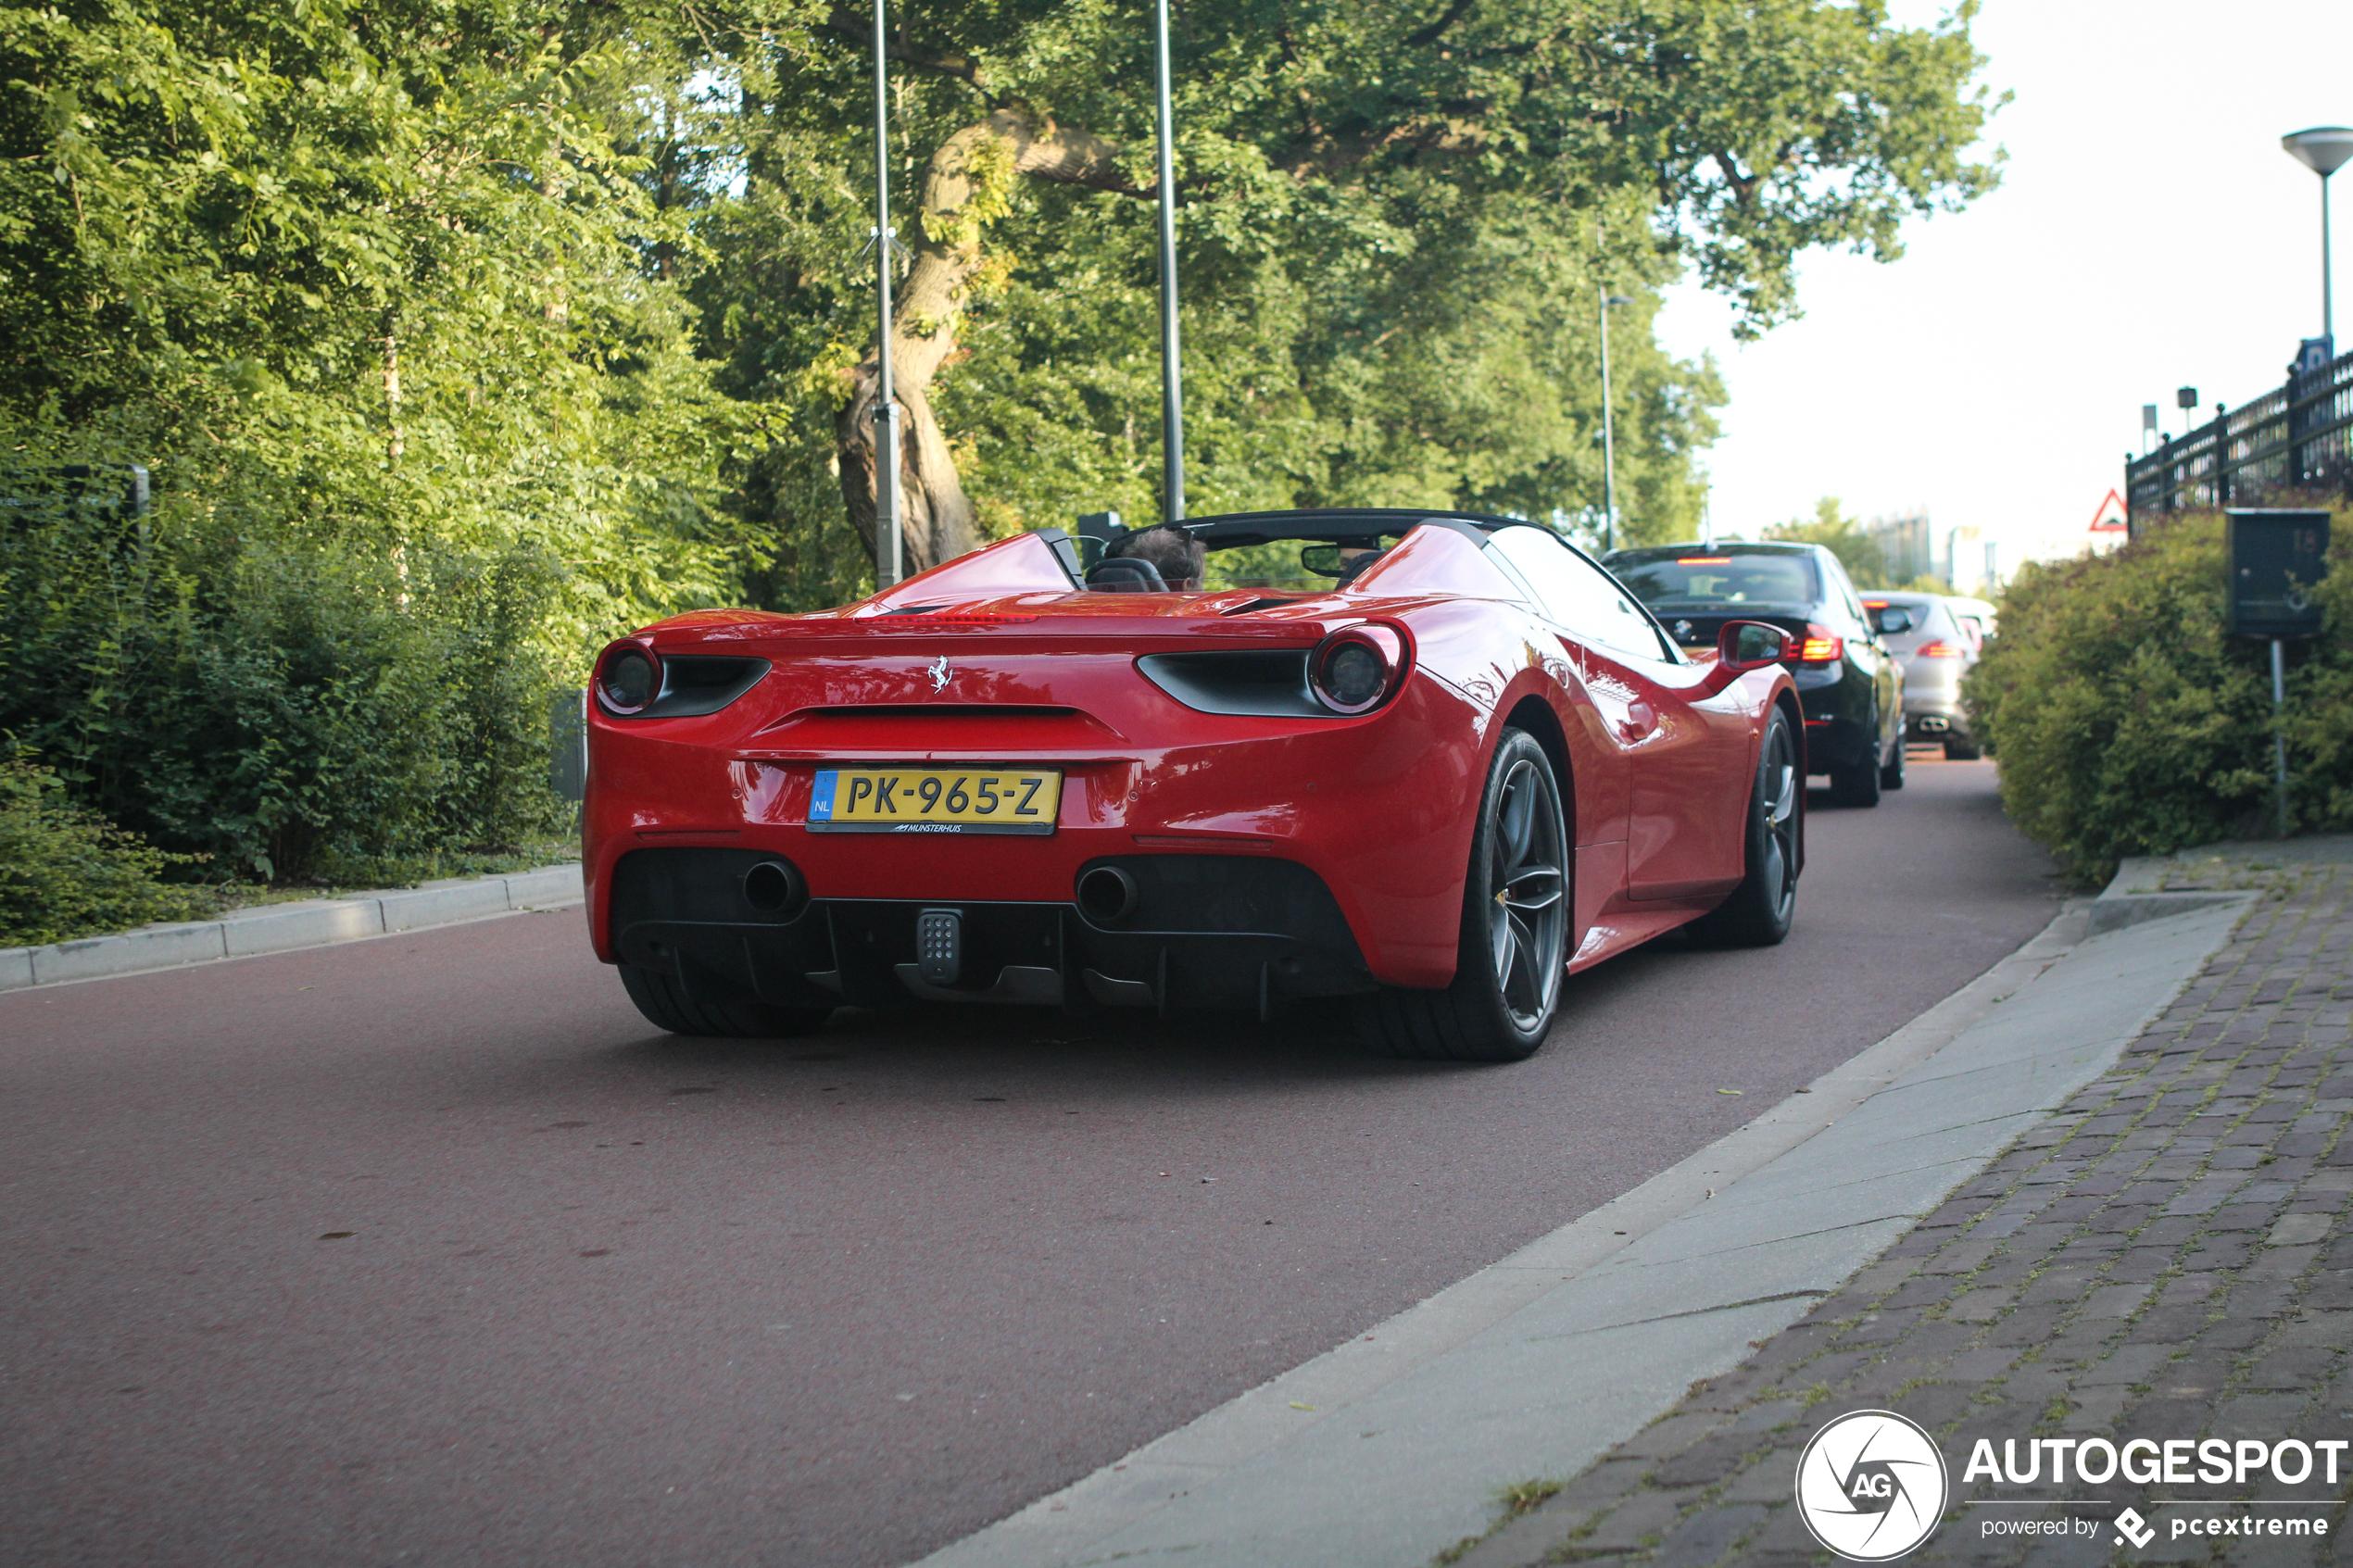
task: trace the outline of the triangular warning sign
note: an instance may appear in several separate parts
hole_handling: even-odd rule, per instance
[[[2128,510],[2124,500],[2115,489],[2111,488],[2108,492],[2089,526],[2089,532],[2126,532],[2128,527]]]

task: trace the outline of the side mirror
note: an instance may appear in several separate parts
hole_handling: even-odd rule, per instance
[[[1718,668],[1735,676],[1793,658],[1798,652],[1794,639],[1781,629],[1755,621],[1732,621],[1722,626],[1718,638]]]
[[[1881,634],[1900,634],[1913,630],[1916,624],[1911,610],[1905,607],[1890,605],[1872,612],[1874,629]]]

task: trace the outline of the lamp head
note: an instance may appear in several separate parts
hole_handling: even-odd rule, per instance
[[[2284,136],[2281,144],[2287,152],[2325,179],[2353,157],[2353,127],[2315,127]]]
[[[1620,295],[1611,295],[1606,296],[1604,302],[1605,306],[1613,307],[1634,304],[1632,297]]]

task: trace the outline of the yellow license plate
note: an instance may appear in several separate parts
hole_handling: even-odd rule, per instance
[[[1051,834],[1055,830],[1062,778],[1058,770],[898,767],[820,769],[816,773],[807,824],[811,831]]]

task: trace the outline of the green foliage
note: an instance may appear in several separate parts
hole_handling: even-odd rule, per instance
[[[715,394],[693,352],[683,302],[645,276],[646,246],[679,239],[611,139],[638,63],[624,25],[586,38],[563,34],[561,10],[475,10],[434,0],[368,8],[328,3],[234,12],[156,0],[90,0],[69,9],[0,9],[0,445],[35,462],[114,458],[148,463],[160,493],[199,506],[234,505],[245,523],[389,553],[413,546],[495,552],[521,540],[562,557],[606,599],[590,616],[576,600],[548,633],[575,643],[674,599],[717,596],[728,531],[713,510],[722,466],[756,441],[749,413]]]
[[[1974,88],[1968,6],[1931,30],[1893,27],[1877,5],[1553,0],[1509,7],[1289,7],[1214,0],[1183,8],[1175,47],[1190,510],[1341,502],[1460,506],[1542,517],[1596,533],[1603,497],[1598,305],[1604,287],[1636,300],[1613,320],[1620,505],[1633,542],[1691,535],[1698,521],[1703,451],[1722,394],[1712,365],[1673,361],[1649,332],[1660,287],[1690,270],[1741,298],[1751,332],[1793,313],[1793,260],[1806,246],[1847,245],[1893,257],[1903,217],[1961,204],[1991,185],[1994,171],[1962,157],[1993,106]],[[929,150],[1008,103],[1114,144],[1126,187],[992,182],[987,222],[950,225],[992,257],[969,293],[955,357],[931,392],[987,526],[998,532],[1104,508],[1148,517],[1158,508],[1157,397],[1148,33],[1126,6],[989,2],[909,12],[896,50],[902,211],[913,203]],[[794,410],[743,510],[749,526],[795,559],[832,513],[828,446],[802,441],[803,408],[837,402],[843,371],[869,342],[862,28],[837,10],[715,41],[707,71],[740,88],[739,114],[700,104],[702,134],[729,144],[743,186],[678,187],[711,258],[687,278],[729,392]]]
[[[2084,884],[2105,882],[2120,858],[2268,832],[2273,798],[2273,747],[2268,644],[2225,633],[2225,541],[2221,515],[2199,512],[2163,521],[2115,553],[2024,568],[2001,598],[2001,634],[1969,677],[1964,693],[1981,734],[1999,754],[2005,808],[2023,830],[2058,853]],[[2331,572],[2319,590],[2327,610],[2327,633],[2309,646],[2292,646],[2286,704],[2293,824],[2301,831],[2338,831],[2353,825],[2353,570],[2348,570],[2347,514],[2337,514]]]
[[[864,593],[872,574],[841,503],[834,419],[871,332],[864,21],[843,9],[328,0],[225,8],[181,0],[71,0],[0,7],[0,728],[40,748],[79,798],[138,833],[240,875],[283,876],[522,843],[558,818],[541,778],[545,699],[612,633],[673,609],[724,601],[807,608]],[[1966,6],[1929,30],[1828,0],[1536,0],[1516,6],[1290,7],[1205,0],[1182,8],[1176,44],[1191,510],[1337,502],[1463,506],[1542,517],[1592,533],[1601,508],[1599,294],[1631,295],[1611,321],[1618,483],[1632,541],[1690,533],[1720,390],[1711,366],[1672,360],[1649,331],[1661,288],[1690,270],[1740,298],[1751,331],[1790,315],[1795,257],[1824,244],[1893,255],[1902,217],[1963,203],[1994,179],[1961,155],[1985,119]],[[929,393],[988,533],[1109,508],[1148,518],[1160,489],[1150,75],[1135,7],[1092,0],[947,0],[902,18],[892,68],[900,211],[915,212],[926,159],[954,133],[1009,104],[1103,140],[1117,168],[1076,185],[1031,179],[994,143],[975,154],[980,194],[933,237],[978,246],[952,357]],[[157,504],[142,528],[58,498],[56,465],[137,461],[153,470]]]
[[[166,869],[191,863],[192,857],[169,855],[67,799],[63,784],[51,770],[18,756],[0,762],[0,947],[34,946],[120,930],[160,920],[200,918],[209,911],[211,898],[200,890],[167,884],[159,879]]]
[[[306,878],[324,855],[391,857],[509,844],[554,832],[562,809],[547,789],[546,713],[560,668],[542,633],[567,599],[568,572],[544,554],[516,544],[495,554],[422,544],[393,555],[300,534],[226,506],[204,513],[175,504],[140,530],[86,508],[23,508],[0,530],[0,730],[36,748],[105,815],[168,845],[209,855],[230,875]]]
[[[232,11],[151,0],[89,0],[62,9],[0,8],[0,728],[40,748],[81,798],[131,828],[239,876],[303,877],[333,859],[431,857],[546,834],[561,810],[544,783],[546,696],[613,633],[673,608],[732,597],[736,525],[718,507],[724,468],[759,445],[755,412],[715,393],[675,290],[648,276],[648,250],[686,243],[611,140],[634,96],[639,49],[623,13],[595,34],[566,33],[560,9],[321,4]],[[138,527],[64,494],[58,464],[146,464],[157,508]]]
[[[1840,561],[1857,588],[1882,589],[1890,586],[1882,549],[1857,520],[1844,513],[1840,501],[1834,497],[1822,497],[1813,520],[1798,520],[1766,530],[1766,538],[1817,544],[1828,547]]]

